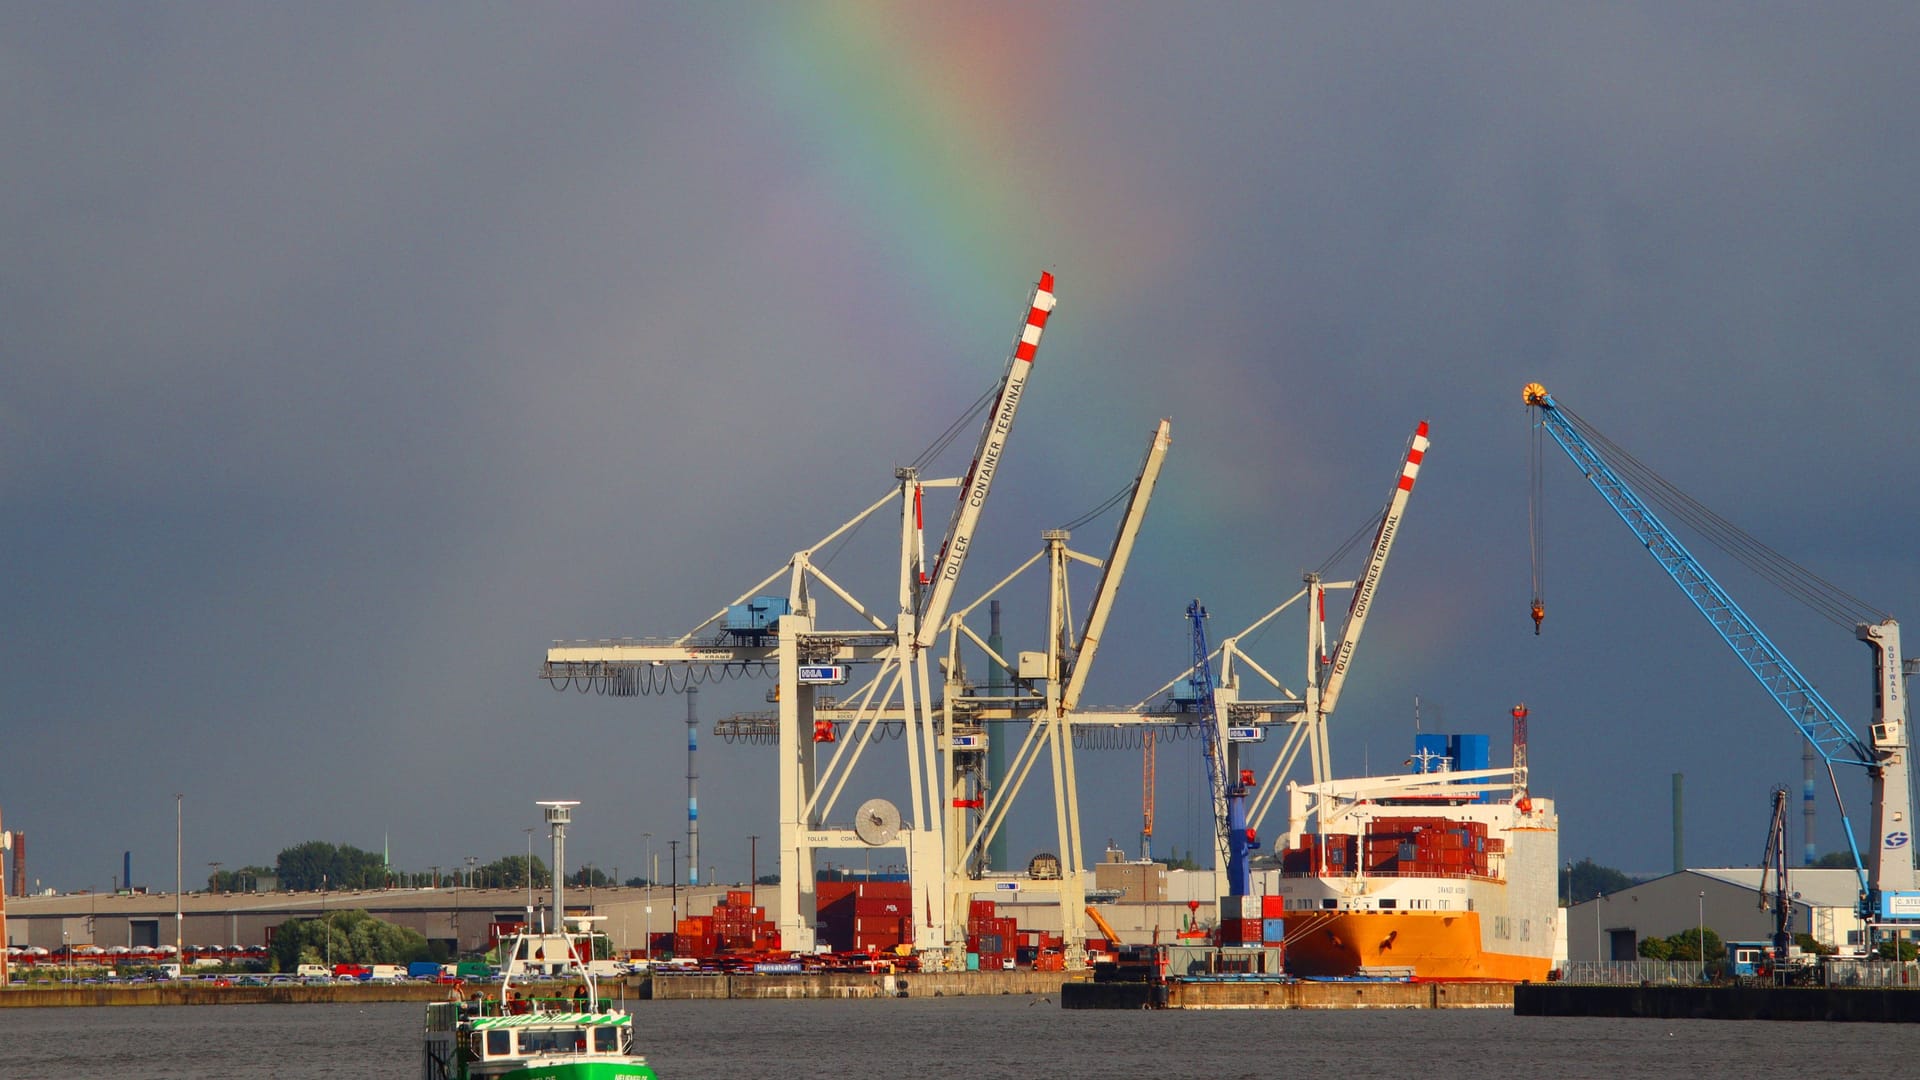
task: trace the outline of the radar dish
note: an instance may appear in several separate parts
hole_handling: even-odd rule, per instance
[[[900,831],[901,823],[899,811],[890,801],[880,798],[872,798],[862,804],[856,813],[854,831],[860,840],[870,846],[883,846],[894,840]]]

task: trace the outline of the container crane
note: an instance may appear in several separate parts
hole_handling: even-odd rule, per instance
[[[1870,647],[1874,668],[1874,705],[1869,740],[1863,740],[1692,555],[1593,444],[1605,438],[1582,433],[1586,425],[1557,404],[1540,383],[1530,383],[1522,390],[1525,404],[1536,410],[1540,425],[1550,434],[1784,711],[1825,763],[1832,779],[1835,764],[1865,768],[1871,780],[1871,852],[1864,859],[1843,805],[1839,813],[1860,882],[1859,915],[1872,927],[1920,928],[1920,900],[1912,854],[1911,787],[1907,732],[1908,719],[1897,621],[1858,622],[1854,635]]]
[[[1228,895],[1245,896],[1251,893],[1250,850],[1258,845],[1246,823],[1247,774],[1237,772],[1237,755],[1230,757],[1235,747],[1226,737],[1227,714],[1217,703],[1205,622],[1209,615],[1197,599],[1189,604],[1186,613],[1191,623],[1193,666],[1189,679],[1195,711],[1199,714],[1205,739],[1205,755],[1216,830],[1216,856],[1224,854]]]
[[[917,610],[918,631],[912,644],[916,652],[929,648],[939,633],[999,464],[1046,324],[1057,303],[1052,272],[1042,272],[988,419],[981,432],[975,455],[961,484],[960,495],[930,574],[923,572],[921,584],[927,586]],[[921,503],[916,490],[914,503],[917,518]]]

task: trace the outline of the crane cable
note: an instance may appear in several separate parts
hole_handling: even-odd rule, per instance
[[[1891,615],[1801,566],[1693,498],[1564,407],[1555,406],[1590,443],[1603,450],[1608,465],[1643,498],[1682,523],[1756,575],[1840,627],[1849,629],[1858,622],[1880,622]]]
[[[1540,634],[1545,612],[1542,585],[1544,553],[1544,532],[1543,528],[1544,500],[1543,474],[1544,424],[1536,421],[1529,415],[1529,436],[1528,459],[1529,475],[1528,502],[1528,522],[1531,575],[1531,614],[1535,627],[1536,636]]]

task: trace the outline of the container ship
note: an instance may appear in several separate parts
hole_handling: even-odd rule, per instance
[[[1516,768],[1487,768],[1487,736],[1421,734],[1407,774],[1289,785],[1289,827],[1279,869],[1262,872],[1264,892],[1284,898],[1287,970],[1300,977],[1407,976],[1420,980],[1540,981],[1548,975],[1559,930],[1557,898],[1558,822],[1552,801],[1527,794],[1523,741],[1516,741]]]

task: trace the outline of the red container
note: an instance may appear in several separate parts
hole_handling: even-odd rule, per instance
[[[1286,897],[1278,895],[1269,894],[1261,896],[1261,915],[1263,919],[1276,918],[1283,918],[1286,914]]]

